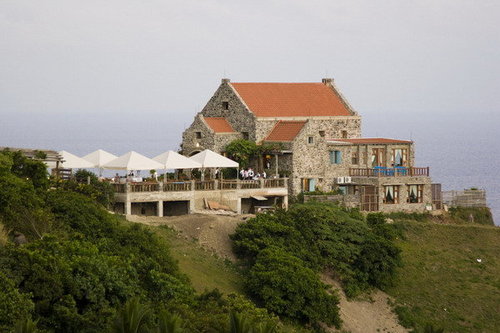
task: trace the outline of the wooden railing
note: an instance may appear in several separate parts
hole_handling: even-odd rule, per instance
[[[209,180],[207,181],[196,181],[195,184],[195,190],[216,190],[215,181]]]
[[[260,180],[240,180],[240,188],[243,189],[252,189],[261,188],[261,184]]]
[[[115,193],[126,193],[126,184],[122,184],[114,183],[110,185],[112,185]]]
[[[286,179],[282,178],[278,178],[274,179],[264,179],[264,187],[267,188],[277,188],[286,187]]]
[[[221,190],[253,189],[266,188],[286,188],[287,184],[287,178],[271,178],[269,179],[245,180],[220,180],[190,181],[186,181],[159,183],[150,182],[138,183],[127,183],[123,184],[111,183],[116,193],[139,192],[155,192],[162,191],[167,192],[198,191]]]
[[[192,188],[192,183],[190,182],[173,182],[169,183],[164,183],[163,187],[163,191],[190,191]]]
[[[429,176],[429,167],[396,167],[392,168],[378,167],[373,168],[349,168],[349,176],[354,177],[389,177],[412,176]]]
[[[130,191],[133,192],[152,192],[159,191],[160,189],[160,185],[157,183],[133,183],[129,185],[130,187]]]

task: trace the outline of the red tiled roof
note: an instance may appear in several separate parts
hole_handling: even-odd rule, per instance
[[[354,138],[352,139],[332,139],[328,141],[330,142],[335,141],[339,142],[343,142],[357,144],[392,144],[396,143],[405,144],[409,144],[413,142],[411,141],[386,138]]]
[[[322,83],[231,83],[231,84],[254,114],[258,117],[299,117],[322,116],[349,116],[351,114],[338,95],[329,87]]]
[[[221,117],[204,117],[204,119],[208,126],[216,133],[231,133],[235,132],[231,125],[229,124],[225,118]]]
[[[278,121],[267,137],[264,141],[272,141],[283,142],[292,141],[298,134],[303,127],[306,121]]]

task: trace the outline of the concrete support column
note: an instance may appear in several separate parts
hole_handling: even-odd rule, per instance
[[[157,204],[157,216],[161,217],[165,216],[163,214],[163,201],[158,201]]]
[[[195,201],[194,196],[193,198],[189,200],[189,209],[188,214],[192,214],[195,210]]]
[[[131,215],[131,201],[128,201],[128,200],[124,202],[125,210],[125,215]]]
[[[241,214],[242,213],[241,208],[241,198],[238,198],[236,204],[237,202],[236,210],[237,214]]]
[[[283,197],[283,208],[287,210],[288,208],[288,195],[287,195]]]

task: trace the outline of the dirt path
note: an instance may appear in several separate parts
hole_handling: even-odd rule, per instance
[[[237,260],[232,251],[231,242],[228,236],[234,233],[237,225],[249,217],[244,215],[230,216],[209,214],[191,214],[191,215],[168,217],[163,217],[147,216],[147,217],[131,215],[126,217],[129,221],[144,224],[157,226],[162,225],[166,225],[179,232],[186,237],[195,239],[204,247],[213,251],[221,257],[226,258],[232,261]]]
[[[228,236],[234,232],[238,224],[243,222],[252,215],[241,216],[243,215],[230,216],[207,214],[194,214],[174,217],[134,216],[128,216],[127,219],[132,222],[141,223],[155,226],[166,225],[178,231],[187,238],[196,239],[202,246],[215,252],[221,257],[234,261],[237,260],[231,249],[231,242]],[[339,284],[324,273],[321,278],[323,282],[331,285],[339,290],[340,306],[340,313],[343,324],[341,332],[362,333],[382,332],[391,333],[405,333],[409,331],[399,325],[396,316],[392,311],[388,303],[389,296],[381,291],[375,291],[370,295],[371,301],[359,300],[351,301],[347,299]],[[337,332],[333,328],[330,332]]]
[[[343,322],[342,331],[354,333],[368,333],[375,332],[398,333],[407,333],[409,331],[400,325],[396,317],[388,303],[390,296],[379,290],[372,292],[369,296],[370,300],[348,300],[339,283],[324,273],[321,278],[324,283],[331,285],[338,290],[340,303],[340,315]],[[332,329],[331,332],[338,332]]]

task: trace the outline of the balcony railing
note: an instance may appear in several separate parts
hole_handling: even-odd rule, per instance
[[[112,185],[116,193],[139,192],[157,192],[161,191],[166,192],[199,191],[222,190],[256,189],[263,188],[286,188],[287,184],[287,178],[272,178],[270,179],[244,180],[224,180],[186,181],[159,183],[154,182],[132,183],[119,184],[113,183]]]
[[[349,175],[352,177],[389,177],[412,176],[429,176],[429,167],[396,167],[392,168],[380,167],[376,167],[372,168],[349,168]]]

